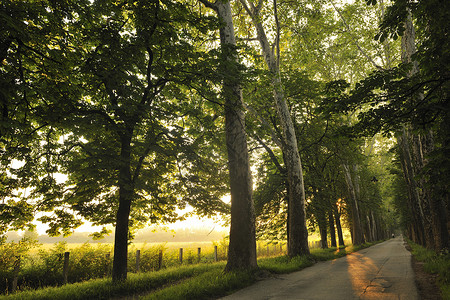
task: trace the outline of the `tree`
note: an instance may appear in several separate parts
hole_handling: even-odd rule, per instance
[[[272,50],[262,23],[261,9],[263,2],[259,1],[257,5],[250,1],[241,0],[240,2],[251,19],[253,23],[265,62],[270,73],[274,100],[282,130],[283,142],[283,154],[287,172],[287,179],[289,186],[288,190],[289,194],[288,211],[288,255],[292,257],[295,256],[309,254],[308,241],[308,234],[306,226],[305,201],[305,195],[301,162],[299,154],[296,135],[292,119],[286,101],[280,71],[280,26],[278,22],[277,5],[276,0],[274,3],[274,16],[276,23],[276,39],[275,43],[276,55]]]
[[[220,28],[221,54],[221,65],[223,80],[222,94],[224,99],[225,113],[226,141],[228,156],[228,162],[231,202],[231,213],[230,240],[226,270],[231,271],[242,269],[252,269],[257,267],[256,254],[255,219],[252,192],[252,184],[245,126],[244,112],[239,70],[237,64],[236,44],[230,2],[219,0],[212,2],[205,0],[200,1],[215,11],[223,24]]]
[[[25,161],[19,172],[25,172],[39,163],[45,167],[40,174],[36,173],[29,185],[33,187],[32,196],[37,200],[32,209],[48,212],[41,220],[50,225],[49,235],[70,234],[72,228],[79,226],[83,217],[97,225],[112,224],[116,225],[113,270],[113,280],[125,280],[127,268],[127,243],[132,234],[130,230],[147,222],[170,221],[176,220],[175,208],[191,203],[199,214],[209,214],[216,209],[224,212],[228,209],[219,199],[225,192],[224,169],[221,165],[221,151],[217,143],[205,139],[215,120],[211,109],[206,109],[192,87],[205,81],[201,75],[209,76],[210,57],[195,47],[196,41],[203,39],[202,34],[217,25],[214,19],[201,17],[184,4],[176,1],[163,1],[110,3],[92,2],[43,4],[40,8],[60,22],[59,31],[51,31],[53,18],[42,18],[43,29],[49,37],[41,46],[44,50],[30,49],[31,53],[47,59],[26,69],[24,77],[33,85],[33,102],[29,102],[45,125],[37,134],[32,150],[37,155]],[[67,174],[67,182],[61,183],[56,181],[56,173]],[[26,116],[27,111],[21,112],[33,127],[37,121]]]

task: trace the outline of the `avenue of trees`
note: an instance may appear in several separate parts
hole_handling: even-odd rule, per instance
[[[353,245],[383,239],[401,230],[415,242],[439,252],[449,248],[450,137],[449,82],[448,1],[392,1],[228,0],[107,0],[19,1],[6,0],[0,7],[0,236],[11,230],[31,229],[36,218],[49,226],[48,235],[68,235],[85,220],[104,227],[95,237],[109,234],[106,225],[114,225],[114,258],[112,275],[114,280],[126,279],[128,243],[136,230],[150,224],[178,221],[177,209],[190,205],[198,216],[223,215],[230,223],[227,271],[257,268],[256,239],[287,240],[289,257],[308,254],[308,232],[318,230],[323,248],[344,245],[343,227],[350,230]],[[226,194],[232,195],[230,204],[221,201]]]

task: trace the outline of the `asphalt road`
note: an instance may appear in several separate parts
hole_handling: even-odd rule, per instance
[[[285,275],[279,275],[273,278],[262,280],[251,286],[237,292],[222,299],[230,300],[235,299],[264,300],[275,299],[331,299],[335,300],[344,299],[401,299],[410,300],[419,299],[414,279],[414,273],[411,266],[411,256],[404,246],[402,237],[397,237],[338,259],[318,263],[301,271]]]

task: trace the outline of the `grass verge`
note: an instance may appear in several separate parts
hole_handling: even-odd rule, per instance
[[[141,299],[209,299],[227,295],[239,289],[250,285],[255,282],[260,274],[275,273],[291,273],[312,265],[317,261],[322,261],[334,259],[373,245],[375,243],[369,243],[357,247],[351,246],[344,248],[313,249],[310,255],[291,258],[284,256],[258,259],[259,272],[247,272],[223,273],[225,262],[176,267],[154,272],[135,274],[129,274],[127,281],[120,283],[112,283],[111,279],[96,279],[80,283],[69,284],[59,287],[50,287],[37,290],[21,292],[7,296],[0,296],[0,300],[31,299],[35,300],[48,299],[56,300],[63,299],[119,299],[129,296],[141,296]]]
[[[439,254],[432,250],[423,247],[407,239],[407,241],[412,250],[411,252],[415,259],[424,263],[423,267],[425,271],[431,274],[438,274],[438,278],[437,282],[440,289],[442,297],[446,300],[450,300],[450,253],[448,252],[441,253]]]
[[[150,294],[139,299],[150,300],[161,300],[165,299],[169,300],[176,299],[211,299],[229,294],[236,290],[250,285],[256,281],[256,275],[252,272],[247,272],[225,273],[221,270],[216,269],[199,275],[186,280],[176,285],[171,286]]]

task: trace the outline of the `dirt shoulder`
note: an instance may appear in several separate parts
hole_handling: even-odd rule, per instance
[[[412,254],[411,259],[412,267],[414,271],[415,275],[415,279],[419,295],[421,299],[426,300],[441,300],[442,298],[440,291],[437,285],[437,279],[438,275],[429,273],[424,270],[424,263],[416,260]],[[405,246],[407,250],[411,252],[411,248],[405,241]]]

